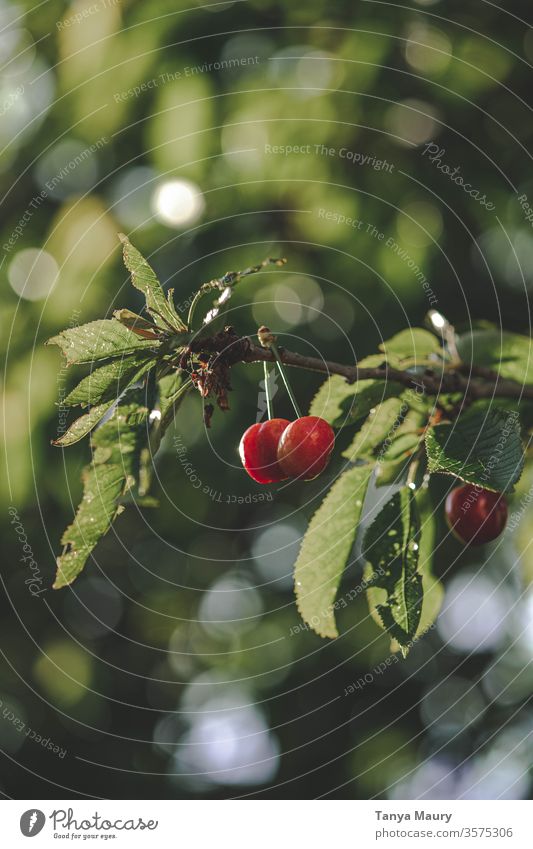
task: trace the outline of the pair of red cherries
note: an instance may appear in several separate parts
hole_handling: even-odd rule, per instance
[[[250,426],[242,436],[239,447],[240,458],[246,471],[259,484],[275,483],[292,477],[310,481],[321,473],[328,464],[335,440],[333,430],[324,419],[314,416],[303,416],[292,422],[281,418],[275,418]],[[472,545],[481,545],[496,539],[506,526],[508,511],[506,500],[502,493],[491,491],[469,484],[452,489],[446,500],[445,514],[448,525],[462,543]]]
[[[274,483],[291,478],[310,480],[318,476],[328,464],[335,440],[333,429],[323,418],[315,416],[303,416],[292,422],[281,418],[273,418],[265,422],[252,425],[244,432],[239,445],[239,452],[243,466],[249,475],[260,484]]]

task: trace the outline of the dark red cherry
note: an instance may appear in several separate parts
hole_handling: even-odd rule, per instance
[[[305,416],[299,418],[290,424],[282,433],[279,442],[277,456],[278,462],[287,477],[298,477],[309,480],[320,474],[328,464],[335,440],[333,429],[324,419],[316,416]]]
[[[274,418],[265,422],[252,425],[246,430],[240,441],[239,452],[243,466],[249,475],[257,482],[263,484],[278,482],[287,478],[287,474],[280,467],[277,460],[277,450],[280,436],[290,423],[287,419]]]
[[[481,545],[497,538],[505,528],[508,512],[506,500],[502,493],[491,491],[469,484],[452,489],[446,498],[445,513],[448,525],[461,542],[472,545]]]

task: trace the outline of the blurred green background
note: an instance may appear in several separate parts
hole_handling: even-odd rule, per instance
[[[533,235],[520,195],[533,199],[531,96],[533,41],[530,4],[419,0],[407,6],[376,2],[247,0],[207,5],[194,0],[0,2],[1,341],[4,361],[3,588],[0,627],[0,792],[16,798],[82,796],[126,798],[175,797],[520,798],[530,796],[533,601],[524,588],[533,571],[529,505],[497,548],[465,554],[441,529],[435,558],[447,590],[439,625],[402,660],[378,675],[371,671],[389,657],[388,639],[373,624],[362,596],[339,612],[341,638],[329,644],[302,628],[293,600],[291,570],[302,533],[338,463],[314,483],[269,489],[264,502],[238,463],[239,436],[258,414],[261,366],[234,368],[231,409],[204,431],[199,397],[188,397],[157,461],[159,509],[126,511],[71,589],[51,591],[59,540],[81,494],[80,471],[89,458],[85,442],[63,452],[50,446],[58,427],[58,402],[79,375],[61,370],[60,354],[43,343],[63,327],[142,305],[122,265],[117,232],[125,231],[184,307],[201,282],[271,255],[286,255],[289,264],[243,281],[231,303],[230,320],[242,334],[267,323],[292,349],[347,362],[366,355],[397,330],[420,323],[432,305],[462,329],[485,320],[528,335]],[[321,381],[315,375],[297,374],[294,388],[305,409]],[[30,552],[39,569],[42,591],[33,598],[26,582]],[[291,415],[281,388],[275,401],[278,415]],[[360,580],[360,563],[346,573],[346,589]],[[461,173],[475,197],[449,177]],[[533,481],[522,479],[518,503]]]

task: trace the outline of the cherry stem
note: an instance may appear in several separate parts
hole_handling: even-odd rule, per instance
[[[406,482],[407,486],[412,489],[416,489],[416,485],[415,480],[418,468],[419,462],[418,458],[415,457],[411,462],[409,466]]]
[[[424,467],[424,461],[425,453],[424,442],[422,441],[416,450],[410,462],[405,483],[410,489],[415,490],[420,488],[422,484],[419,473]]]
[[[270,421],[273,417],[273,401],[270,392],[270,379],[268,367],[268,364],[265,360],[263,364],[264,378],[264,384],[266,401],[268,418]]]
[[[270,348],[275,359],[281,376],[286,389],[297,417],[301,419],[301,412],[296,400],[289,380],[286,373],[277,348],[274,342],[270,342],[268,346]]]

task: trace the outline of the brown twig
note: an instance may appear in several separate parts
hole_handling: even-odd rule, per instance
[[[525,385],[495,375],[493,379],[479,378],[477,370],[473,369],[470,373],[463,374],[455,369],[438,373],[428,368],[423,374],[404,371],[388,366],[385,361],[382,366],[372,368],[352,366],[303,355],[283,349],[279,349],[280,357],[285,365],[330,375],[340,375],[350,383],[368,379],[390,380],[412,388],[423,389],[428,395],[439,395],[443,393],[460,393],[473,399],[471,400],[496,397],[519,400],[528,399],[533,400],[533,386]],[[246,362],[274,362],[274,356],[270,350],[257,346],[250,342],[243,359]]]
[[[383,364],[377,367],[361,367],[339,363],[305,355],[279,348],[279,356],[284,365],[328,375],[339,375],[351,383],[367,379],[388,380],[433,396],[450,393],[460,393],[466,402],[486,398],[507,398],[517,400],[533,400],[533,385],[523,385],[515,381],[499,377],[496,373],[479,367],[457,364],[442,370],[427,368],[422,372],[405,371],[389,366],[384,358]],[[276,362],[272,349],[254,344],[250,338],[237,335],[233,327],[228,327],[213,336],[194,339],[188,350],[194,352],[206,351],[213,355],[216,361],[222,360],[228,368],[240,362]]]

